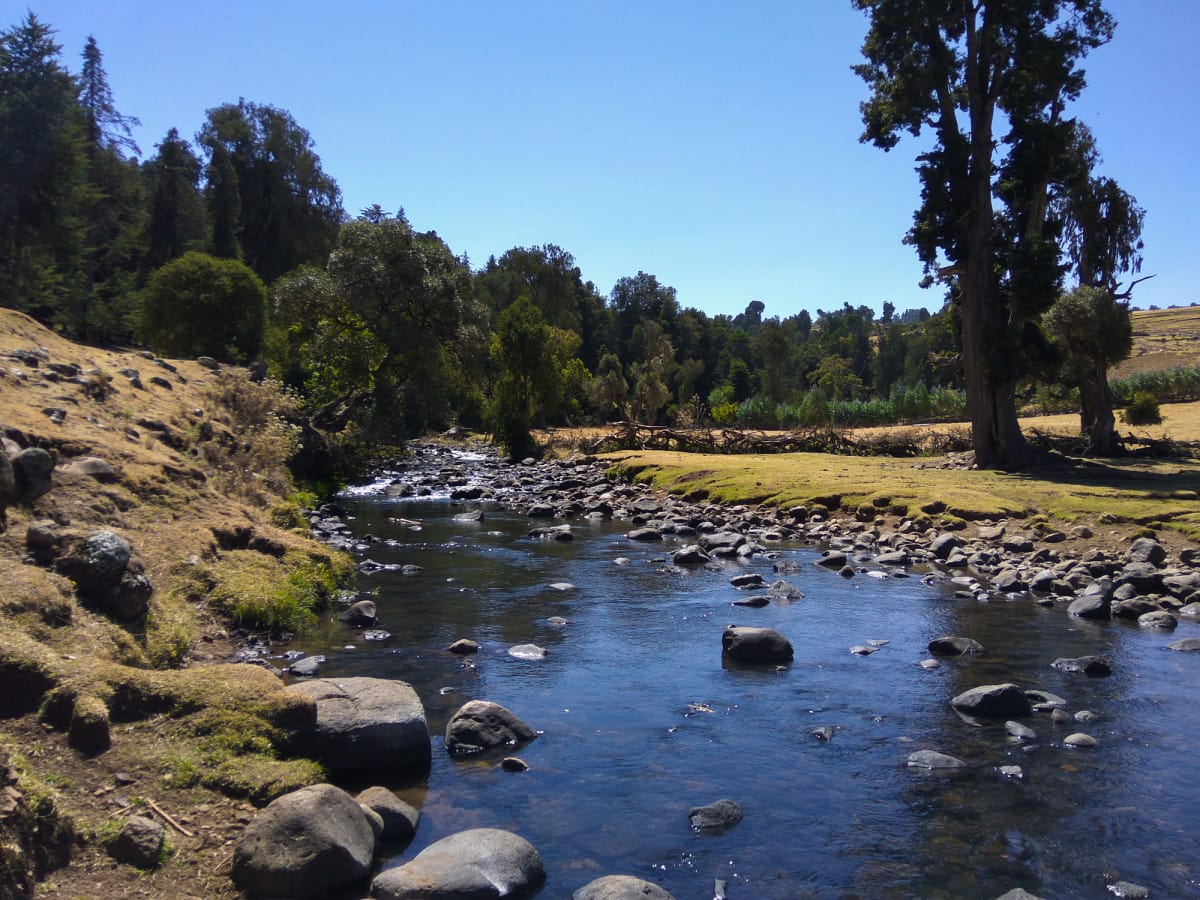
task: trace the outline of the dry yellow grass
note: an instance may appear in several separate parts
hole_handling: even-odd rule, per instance
[[[1133,337],[1133,350],[1130,358],[1115,366],[1110,373],[1111,377],[1124,377],[1141,372],[1159,372],[1182,366],[1187,367],[1200,365],[1200,306],[1158,310],[1136,310],[1132,311]]]
[[[257,667],[216,665],[233,650],[229,617],[245,599],[243,614],[306,615],[305,604],[351,569],[350,560],[313,540],[306,530],[287,527],[296,507],[283,494],[290,489],[274,419],[259,427],[239,404],[270,402],[239,368],[213,372],[192,361],[168,361],[169,369],[136,352],[75,345],[15,311],[0,312],[0,427],[20,447],[43,447],[57,459],[50,492],[29,504],[10,505],[0,545],[0,707],[7,712],[0,756],[15,761],[25,796],[52,797],[55,814],[87,836],[100,828],[112,809],[102,798],[117,770],[138,778],[138,794],[156,796],[169,806],[223,803],[222,794],[263,799],[321,777],[319,767],[306,760],[280,758],[288,729],[313,711],[284,692],[279,679]],[[148,614],[140,621],[120,624],[77,598],[71,581],[28,560],[24,538],[30,525],[43,520],[80,533],[106,528],[126,538],[155,587]],[[102,716],[108,710],[113,747],[94,759],[70,748],[64,734],[76,713]],[[167,865],[163,897],[212,893],[183,887],[199,868],[198,857],[183,851]],[[113,479],[99,480],[71,469],[73,460],[98,456],[116,469]],[[51,370],[49,364],[75,365],[82,369],[85,385]],[[45,356],[37,366],[12,357],[34,349]],[[140,388],[122,370],[140,371]],[[57,874],[59,884],[71,885],[72,873]],[[6,889],[0,864],[0,894]]]

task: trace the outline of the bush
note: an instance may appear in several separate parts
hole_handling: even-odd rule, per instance
[[[540,456],[542,450],[530,432],[530,417],[527,402],[511,379],[503,378],[497,385],[486,412],[486,423],[494,438],[511,460],[519,460],[532,456]]]
[[[1137,426],[1156,425],[1161,424],[1162,418],[1158,401],[1153,395],[1147,392],[1137,392],[1131,402],[1121,414],[1122,419],[1127,425]]]
[[[244,363],[258,355],[263,342],[267,293],[264,284],[250,268],[237,260],[221,259],[193,251],[163,266],[151,275],[142,293],[138,332],[140,338],[160,354],[176,357],[210,356],[225,362]]]

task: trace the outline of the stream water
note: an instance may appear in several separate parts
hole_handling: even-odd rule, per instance
[[[387,539],[370,547],[373,560],[422,565],[419,576],[387,571],[361,576],[359,590],[375,599],[390,641],[366,643],[332,617],[296,648],[326,656],[322,676],[366,675],[407,680],[424,700],[435,752],[427,781],[391,786],[423,812],[416,839],[390,866],[457,830],[485,826],[515,830],[539,849],[549,873],[540,897],[565,897],[600,874],[632,874],[657,883],[679,898],[712,898],[716,880],[726,881],[728,898],[995,897],[1016,886],[1046,898],[1108,898],[1116,881],[1146,886],[1154,897],[1200,896],[1200,805],[1195,770],[1200,743],[1200,655],[1166,651],[1168,642],[1200,632],[1188,621],[1172,636],[1070,618],[1061,605],[1045,609],[1027,597],[980,602],[955,596],[952,586],[908,578],[843,577],[814,565],[818,548],[783,545],[775,558],[686,571],[669,566],[670,545],[628,541],[629,522],[575,520],[570,544],[528,538],[531,520],[485,503],[482,523],[455,521],[453,515],[478,506],[441,497],[396,501],[366,490],[339,499],[355,532]],[[1007,681],[1052,692],[1099,716],[1094,722],[1054,725],[1045,712],[1028,719],[1039,740],[1023,745],[1008,741],[1002,724],[971,726],[952,711],[949,698],[973,686]],[[452,760],[441,743],[446,719],[469,698],[501,702],[542,734],[514,752],[531,766],[527,773],[502,772],[498,755]],[[797,654],[788,667],[746,667],[722,661],[720,634],[729,623],[770,626],[789,637]],[[728,579],[749,570],[775,581],[774,562],[798,562],[801,570],[784,576],[805,598],[755,609],[730,605],[742,595]],[[688,810],[724,797],[740,803],[746,818],[721,835],[689,829]],[[929,640],[944,634],[973,636],[988,652],[922,669]],[[910,752],[939,749],[971,764],[962,775],[922,772],[905,766]],[[1112,677],[1092,678],[1051,669],[1053,659],[1088,654],[1110,657]],[[444,649],[460,636],[480,642],[479,655],[464,660]],[[549,649],[544,660],[517,660],[506,650],[524,642]],[[1096,748],[1072,750],[1061,739],[1078,730],[1098,738]],[[865,658],[848,650],[872,640],[889,642]],[[998,768],[1015,764],[1024,776],[1005,777]],[[830,740],[812,734],[823,725],[833,730]],[[420,520],[418,531],[394,519]]]

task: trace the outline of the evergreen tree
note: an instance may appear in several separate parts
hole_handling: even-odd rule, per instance
[[[0,173],[0,304],[27,311],[49,321],[79,287],[82,228],[78,215],[85,174],[84,131],[75,82],[59,60],[61,48],[53,39],[53,31],[30,12],[20,25],[0,33]]]
[[[268,283],[303,264],[322,264],[332,249],[345,216],[337,183],[323,171],[311,137],[284,109],[242,101],[210,109],[197,139],[209,154],[208,200],[214,217],[214,250],[228,254],[234,249],[227,223],[232,217],[237,224],[233,232],[244,260]],[[235,176],[237,204],[232,193],[223,193],[231,184],[220,156],[223,151]]]
[[[229,154],[223,145],[218,143],[213,148],[207,173],[209,212],[212,222],[212,246],[214,255],[223,258],[240,258],[241,254],[237,236],[241,205],[237,178]]]
[[[86,138],[90,152],[105,147],[139,156],[141,152],[132,137],[131,126],[140,126],[140,120],[135,117],[122,115],[116,110],[102,62],[102,54],[94,37],[89,35],[82,55],[83,63],[79,81],[79,103],[84,113]]]
[[[886,150],[895,147],[904,134],[932,133],[933,147],[918,156],[922,199],[906,241],[916,247],[929,279],[942,278],[950,286],[961,328],[963,366],[976,462],[982,468],[1019,469],[1029,462],[1029,450],[1018,425],[1014,395],[1025,349],[1035,343],[1036,318],[1057,296],[1061,275],[1058,224],[1051,220],[1049,199],[1073,125],[1063,112],[1086,85],[1080,59],[1111,38],[1114,22],[1098,0],[852,0],[870,19],[862,50],[866,61],[855,69],[872,91],[861,107],[865,128],[862,138]]]
[[[143,233],[142,282],[153,271],[191,250],[201,249],[207,245],[207,221],[199,189],[199,183],[202,166],[186,141],[181,139],[176,128],[171,128],[161,143],[157,145],[157,154],[145,163],[143,171],[149,197],[149,207]]]

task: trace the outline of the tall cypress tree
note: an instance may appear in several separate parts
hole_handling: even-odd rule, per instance
[[[212,221],[212,241],[213,255],[220,258],[241,259],[241,254],[238,239],[238,224],[241,213],[241,206],[237,176],[228,153],[223,144],[215,144],[207,174],[209,198],[209,210]]]
[[[143,167],[149,195],[149,208],[143,235],[144,252],[141,263],[141,280],[143,284],[149,273],[191,250],[203,249],[207,245],[208,225],[199,187],[202,165],[187,141],[180,138],[178,130],[172,127],[157,148],[158,152]]]
[[[82,244],[78,207],[85,176],[83,125],[75,81],[59,61],[61,48],[53,39],[53,31],[30,12],[20,25],[0,33],[0,175],[0,304],[25,310],[44,319],[52,317],[70,291],[77,289],[79,260]]]

